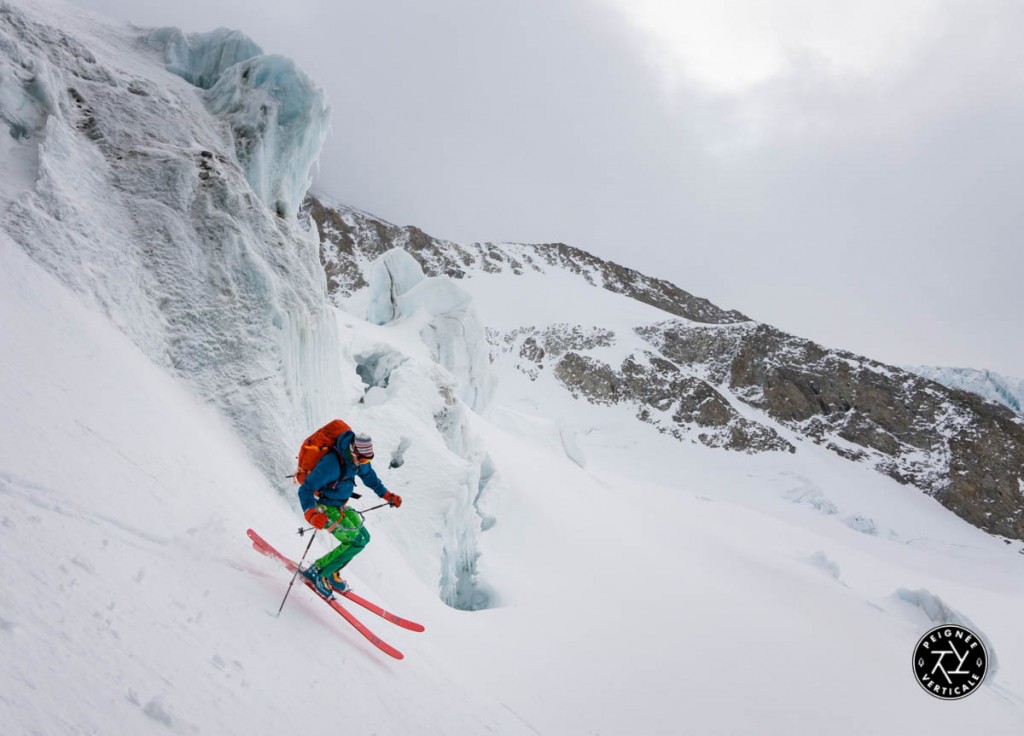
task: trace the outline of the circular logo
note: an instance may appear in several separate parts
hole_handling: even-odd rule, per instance
[[[988,654],[984,644],[978,635],[963,626],[949,624],[934,628],[921,637],[914,651],[913,666],[918,683],[930,694],[944,700],[955,700],[963,698],[974,692],[984,681],[988,666]]]

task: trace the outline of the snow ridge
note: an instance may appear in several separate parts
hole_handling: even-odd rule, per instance
[[[585,251],[563,244],[480,243],[462,244],[432,237],[415,227],[399,227],[354,208],[312,195],[303,204],[303,213],[315,224],[321,239],[321,257],[328,275],[330,293],[339,301],[365,286],[365,264],[394,247],[403,248],[418,260],[426,273],[461,279],[475,274],[571,273],[585,283],[628,296],[677,316],[703,323],[728,324],[748,321],[747,317],[734,310],[722,310],[707,300],[688,293],[671,283],[598,258]]]

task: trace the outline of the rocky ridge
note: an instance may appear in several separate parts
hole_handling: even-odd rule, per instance
[[[456,279],[464,278],[474,272],[495,273],[510,271],[517,274],[530,270],[541,272],[554,266],[579,275],[589,283],[628,296],[677,316],[699,322],[722,324],[746,322],[750,319],[738,312],[722,310],[705,299],[693,296],[667,281],[648,277],[636,271],[598,258],[582,250],[560,243],[547,244],[475,243],[467,245],[431,237],[416,227],[395,225],[353,208],[327,204],[310,195],[304,202],[301,214],[315,223],[322,241],[321,257],[328,277],[328,292],[344,297],[368,285],[359,264],[375,259],[394,246],[404,248],[417,260],[427,275],[446,275]]]

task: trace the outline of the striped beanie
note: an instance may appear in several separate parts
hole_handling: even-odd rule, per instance
[[[363,458],[372,459],[374,455],[372,440],[370,436],[363,433],[359,433],[354,437],[353,446],[356,453]]]

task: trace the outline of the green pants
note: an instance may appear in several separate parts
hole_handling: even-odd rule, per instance
[[[331,532],[340,543],[338,547],[317,560],[314,564],[320,568],[322,575],[327,576],[332,574],[345,567],[370,541],[370,534],[362,524],[362,518],[354,511],[350,509],[346,510],[336,507],[326,506],[324,510],[331,522],[327,528],[334,527]]]

